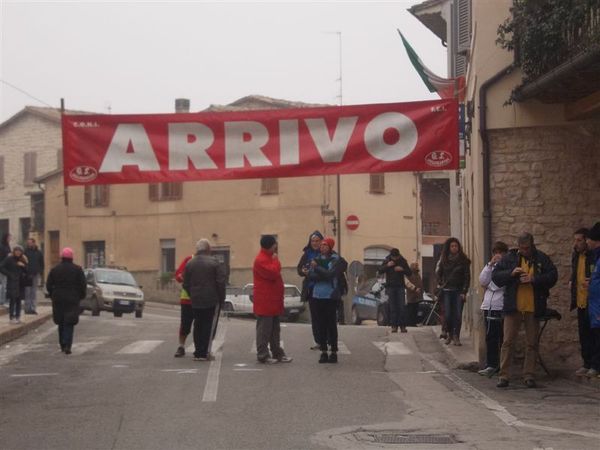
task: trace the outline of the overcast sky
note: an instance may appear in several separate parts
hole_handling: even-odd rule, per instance
[[[409,62],[396,29],[401,29],[427,66],[441,76],[446,76],[446,50],[438,39],[406,10],[420,1],[366,2],[127,2],[33,2],[0,0],[0,121],[4,121],[27,105],[58,107],[63,96],[67,108],[102,113],[173,113],[175,97],[190,98],[192,111],[202,110],[211,104],[227,104],[247,95],[255,94],[295,101],[332,104],[339,104],[339,40],[336,32],[342,32],[343,104],[361,104],[411,101],[438,98],[429,93]],[[27,95],[6,83],[25,91]]]

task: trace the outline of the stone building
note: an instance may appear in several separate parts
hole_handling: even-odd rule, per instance
[[[463,60],[467,86],[466,98],[467,130],[466,168],[460,174],[462,191],[463,238],[466,250],[473,260],[473,284],[465,312],[466,326],[472,330],[477,344],[483,349],[483,325],[480,318],[479,306],[483,293],[476,276],[489,258],[492,242],[502,240],[513,246],[520,231],[531,231],[538,247],[552,258],[559,270],[559,281],[552,291],[549,306],[562,313],[563,321],[550,323],[542,341],[541,354],[552,354],[550,364],[559,369],[580,366],[576,317],[570,312],[568,284],[573,231],[582,226],[589,226],[600,219],[600,82],[599,11],[588,5],[587,22],[573,27],[568,15],[559,21],[556,36],[563,36],[562,59],[532,75],[521,68],[527,50],[519,39],[528,30],[516,29],[513,34],[518,56],[496,44],[499,26],[511,16],[512,1],[429,0],[411,8],[411,12],[443,40],[449,43],[450,60]],[[552,59],[551,50],[539,61]]]

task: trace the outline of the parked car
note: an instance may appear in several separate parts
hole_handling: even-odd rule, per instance
[[[365,281],[354,296],[352,300],[352,323],[357,325],[361,324],[363,320],[376,320],[378,325],[385,326],[389,324],[389,309],[388,298],[385,289],[385,283],[382,279],[372,278]],[[424,300],[420,302],[417,314],[418,322],[427,325],[433,325],[438,323],[439,316],[436,314],[430,314],[431,310],[434,306],[435,302],[428,293],[424,292],[423,294]],[[426,319],[428,323],[423,323]]]
[[[227,287],[225,303],[222,310],[236,314],[253,314],[253,283],[248,283],[243,288],[235,287]],[[301,294],[297,286],[289,284],[284,284],[284,318],[292,322],[297,321],[300,315],[306,308],[306,302],[301,301]]]
[[[141,286],[139,286],[132,274],[123,269],[99,267],[100,268],[89,268],[84,270],[87,283],[87,293],[85,299],[80,302],[80,310],[90,310],[93,316],[98,316],[102,310],[113,312],[114,316],[121,317],[123,313],[135,313],[135,318],[141,318],[143,314],[144,304],[144,294]]]

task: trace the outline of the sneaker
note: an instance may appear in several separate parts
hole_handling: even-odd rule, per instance
[[[498,369],[490,366],[487,367],[477,372],[477,373],[482,376],[487,376],[489,377],[496,373]]]
[[[281,363],[288,363],[292,362],[293,358],[289,357],[284,355],[276,360]]]
[[[439,339],[444,339],[444,340],[448,338],[448,334],[446,332],[442,332],[439,337]]]
[[[336,352],[332,352],[329,356],[328,358],[328,362],[331,363],[337,363],[338,361],[337,354]]]
[[[183,346],[179,346],[177,349],[175,355],[174,353],[174,357],[183,357],[185,354],[185,350]]]
[[[70,355],[72,353],[71,348],[71,346],[65,346],[65,348],[64,352],[66,355]]]
[[[597,377],[600,373],[599,371],[593,368],[591,368],[585,373],[586,377],[591,378]]]
[[[322,352],[319,361],[319,363],[327,363],[329,362],[329,358],[327,353],[326,352]]]
[[[575,372],[575,376],[585,376],[589,369],[585,367],[582,367]]]
[[[509,380],[502,378],[500,378],[496,386],[498,388],[505,388],[509,386]]]
[[[208,361],[208,357],[206,356],[194,356],[193,360],[196,361]]]
[[[526,379],[524,382],[527,388],[536,388],[537,386],[537,385],[534,379]]]
[[[276,364],[280,361],[279,360],[271,358],[267,357],[269,358],[261,359],[259,359],[258,362],[262,364]]]
[[[445,343],[444,341],[445,345],[450,345],[452,342],[452,337],[450,336],[448,336],[445,341]]]

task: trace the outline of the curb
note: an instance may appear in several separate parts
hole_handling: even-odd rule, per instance
[[[440,346],[448,357],[449,366],[455,369],[470,371],[475,372],[480,369],[480,364],[478,358],[473,353],[471,342],[471,337],[460,337],[463,344],[460,348],[461,350],[460,355],[455,351],[454,346],[446,345],[440,340],[438,338],[441,331],[441,326],[437,325],[430,328],[435,338],[438,339]]]
[[[19,325],[4,331],[0,333],[0,345],[3,345],[26,334],[30,331],[42,325],[52,317],[52,313],[45,313],[47,314],[42,314],[34,320]]]

